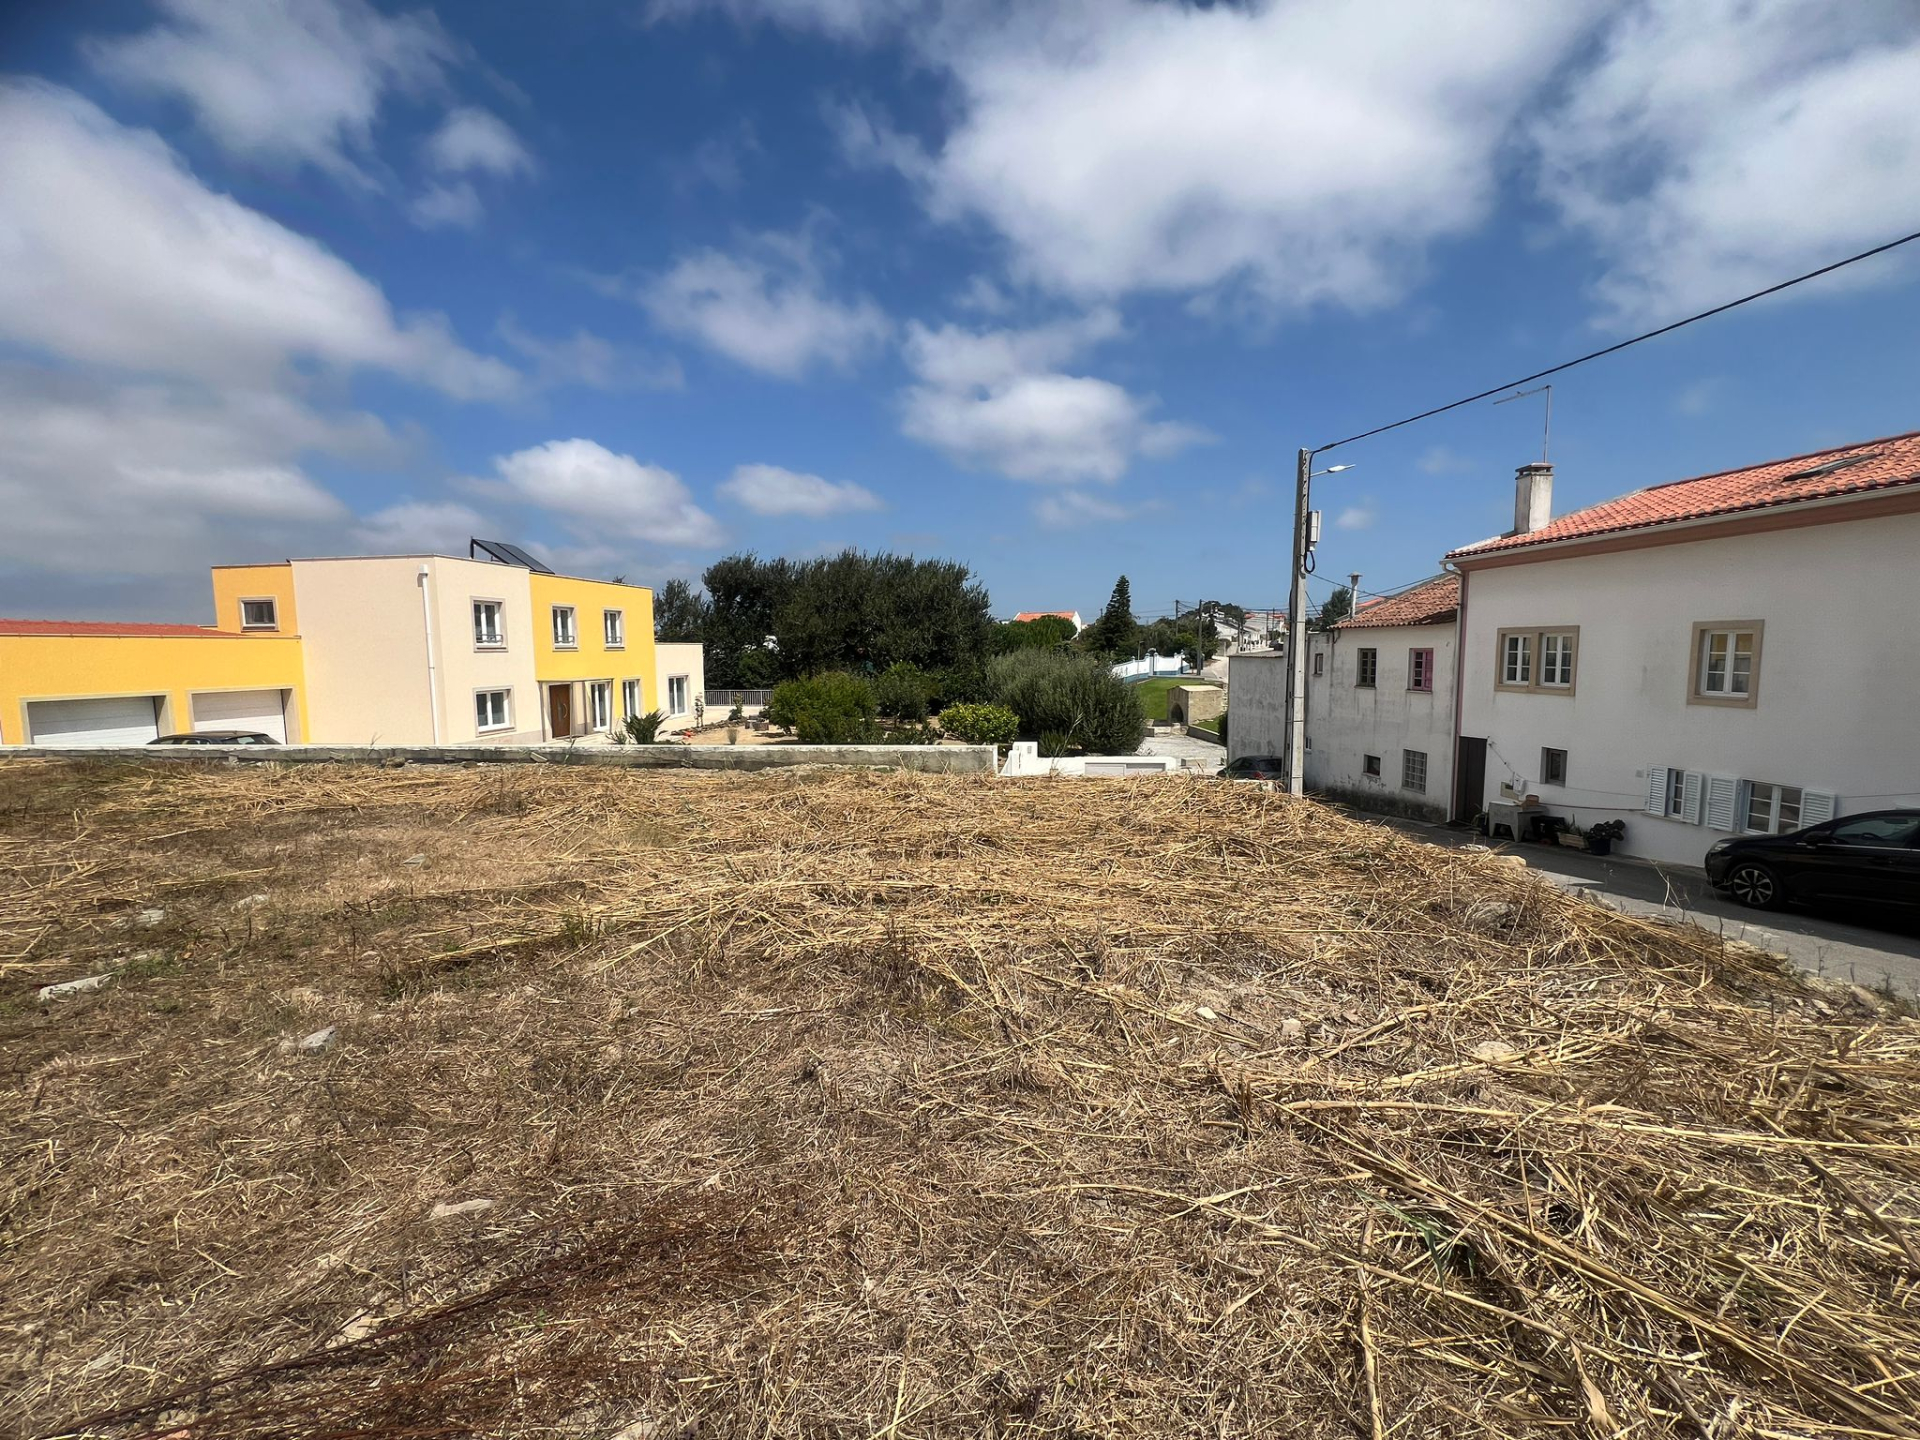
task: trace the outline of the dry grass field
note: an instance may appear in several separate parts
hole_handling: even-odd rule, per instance
[[[132,1437],[923,1437],[1920,1436],[1920,1025],[1812,987],[1750,951],[1603,911],[1483,855],[1436,848],[1253,788],[1189,780],[1020,782],[870,773],[671,774],[550,767],[451,770],[6,761],[0,772],[0,1433]],[[101,974],[100,987],[43,1001],[40,987]]]

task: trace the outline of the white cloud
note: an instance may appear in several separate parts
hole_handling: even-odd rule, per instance
[[[1068,490],[1042,497],[1033,505],[1033,512],[1040,523],[1048,528],[1061,529],[1077,528],[1090,523],[1113,523],[1132,518],[1156,507],[1150,505],[1132,506],[1124,505],[1077,490]]]
[[[492,528],[485,517],[468,505],[452,501],[425,501],[405,500],[363,517],[353,526],[352,539],[367,552],[378,554],[465,554],[470,538],[485,534]]]
[[[501,176],[532,173],[534,166],[533,157],[510,127],[490,112],[471,106],[459,106],[449,112],[439,129],[426,142],[425,155],[432,168],[447,174],[485,173]]]
[[[1568,88],[1561,103],[1532,130],[1544,193],[1569,224],[1590,235],[1608,269],[1596,290],[1610,320],[1626,326],[1663,320],[1809,269],[1911,229],[1920,181],[1920,17],[1906,0],[1862,0],[1837,7],[1823,0],[1641,0],[1611,25],[1597,64]],[[1902,271],[1883,261],[1822,283],[1872,284]]]
[[[102,75],[143,92],[177,96],[191,108],[200,127],[229,153],[251,161],[287,169],[310,164],[339,179],[363,185],[372,183],[359,162],[370,149],[373,126],[389,93],[416,95],[436,89],[460,52],[428,11],[386,16],[362,0],[158,0],[166,19],[142,34],[88,42],[85,52]]]
[[[469,400],[510,394],[519,379],[509,367],[461,347],[438,317],[397,320],[380,289],[319,244],[203,186],[153,133],[123,128],[71,91],[35,82],[0,84],[0,337],[69,359],[227,383],[256,383],[300,360],[385,369]]]
[[[720,494],[754,512],[764,516],[797,515],[817,518],[836,513],[884,509],[883,502],[872,492],[853,482],[831,482],[817,475],[802,473],[767,464],[747,464],[736,467],[730,478],[719,487]]]
[[[568,336],[551,339],[540,337],[522,328],[511,314],[502,318],[496,328],[499,338],[532,362],[532,382],[539,387],[573,384],[606,391],[637,389],[677,390],[684,387],[684,374],[678,362],[671,357],[657,358],[640,354],[578,327]]]
[[[879,308],[865,296],[843,301],[830,296],[810,237],[804,231],[797,235],[762,234],[736,256],[709,249],[685,256],[664,273],[641,284],[637,296],[659,326],[694,339],[745,366],[780,378],[797,379],[818,364],[845,370],[888,336],[891,326]]]
[[[469,181],[457,180],[452,182],[432,182],[407,205],[409,219],[424,229],[450,228],[471,229],[477,227],[484,214],[484,208],[476,188]]]
[[[482,491],[537,506],[561,518],[578,536],[597,539],[612,533],[665,546],[718,544],[723,535],[714,518],[696,506],[683,482],[672,472],[614,452],[588,439],[554,440],[496,458],[494,465],[500,480]]]
[[[1117,480],[1138,455],[1163,456],[1211,437],[1194,427],[1149,419],[1155,400],[1136,396],[1111,381],[1062,373],[1058,368],[1083,349],[1120,332],[1117,314],[1100,308],[1081,318],[1025,330],[976,332],[949,325],[934,329],[910,325],[904,354],[917,382],[902,393],[903,433],[941,450],[963,466],[992,469],[1015,479],[1067,483]]]
[[[646,13],[654,21],[682,19],[705,13],[721,14],[742,27],[764,20],[791,29],[815,29],[844,40],[872,40],[887,32],[902,19],[924,8],[923,0],[650,0]]]
[[[16,365],[0,369],[0,507],[0,566],[40,574],[167,576],[294,542],[298,536],[333,532],[349,518],[346,507],[300,467],[304,456],[319,453],[362,462],[392,461],[403,448],[379,421],[368,415],[325,416],[289,396],[237,386],[211,391],[176,383],[128,383]]]
[[[1336,528],[1348,531],[1360,531],[1372,528],[1378,519],[1378,512],[1372,500],[1368,499],[1356,505],[1345,507],[1338,514],[1335,521]]]
[[[1497,201],[1499,153],[1513,123],[1584,24],[1591,3],[1435,6],[1420,0],[1341,7],[1300,0],[1256,6],[1164,4],[1146,0],[1069,0],[999,12],[994,20],[929,27],[922,54],[949,71],[958,95],[955,124],[924,158],[877,126],[857,139],[923,185],[930,209],[944,219],[984,218],[1009,244],[1016,273],[1057,290],[1091,298],[1140,291],[1194,292],[1244,285],[1270,304],[1374,306],[1396,299],[1417,273],[1427,244],[1476,230]]]

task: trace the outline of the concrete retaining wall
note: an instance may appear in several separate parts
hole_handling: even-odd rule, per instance
[[[388,747],[313,745],[261,746],[145,746],[102,748],[0,747],[0,760],[15,758],[180,762],[230,760],[258,763],[429,764],[529,764],[603,766],[620,768],[754,771],[800,765],[828,765],[899,769],[942,774],[994,774],[996,756],[993,746],[779,745],[757,746],[695,746],[672,744],[614,746],[597,745],[459,745]]]

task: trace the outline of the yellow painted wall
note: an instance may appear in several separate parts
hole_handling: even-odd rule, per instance
[[[653,592],[646,587],[534,573],[528,576],[532,599],[536,680],[541,683],[543,708],[545,685],[558,682],[612,681],[611,720],[617,727],[625,717],[622,681],[638,680],[641,691],[640,714],[662,703],[657,691],[653,630]],[[553,642],[552,607],[571,604],[576,612],[577,649],[558,649]],[[610,650],[604,643],[603,613],[610,608],[625,612],[625,646]],[[573,705],[576,733],[585,733],[588,712],[583,685],[575,683]]]
[[[0,744],[28,743],[27,705],[32,700],[159,694],[166,698],[161,718],[162,734],[192,729],[191,693],[259,688],[292,690],[287,712],[287,739],[297,743],[305,738],[305,700],[300,639],[294,636],[226,635],[211,631],[203,636],[0,635]]]
[[[273,598],[276,602],[277,627],[274,632],[250,631],[245,633],[295,635],[300,634],[297,622],[293,570],[291,563],[215,566],[211,571],[215,611],[214,628],[231,633],[241,633],[241,599]]]

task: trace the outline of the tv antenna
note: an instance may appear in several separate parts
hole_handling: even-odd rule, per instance
[[[1493,402],[1497,405],[1543,393],[1545,397],[1544,410],[1542,456],[1542,463],[1547,463],[1550,440],[1551,418],[1551,392],[1553,387],[1551,382],[1532,389],[1516,392]]]

